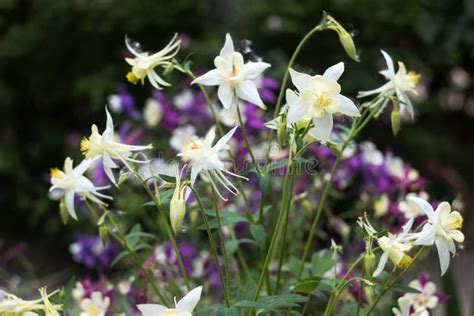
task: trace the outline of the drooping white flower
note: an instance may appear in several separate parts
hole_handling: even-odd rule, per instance
[[[384,269],[389,258],[395,266],[402,269],[408,267],[411,263],[413,259],[409,255],[405,254],[412,248],[413,244],[410,240],[409,232],[413,224],[413,219],[410,219],[403,227],[401,234],[393,234],[389,233],[388,236],[384,236],[377,239],[377,243],[383,251],[376,269],[373,274],[374,277],[378,276]]]
[[[167,46],[158,52],[151,55],[147,52],[142,52],[138,43],[134,42],[127,37],[125,37],[125,43],[127,48],[134,57],[135,58],[125,58],[126,61],[133,69],[126,75],[129,82],[136,84],[140,81],[143,86],[145,78],[147,78],[153,87],[161,91],[162,86],[170,86],[170,84],[161,78],[154,69],[159,66],[168,67],[172,64],[170,61],[179,51],[181,41],[176,33]]]
[[[416,86],[420,79],[420,75],[414,71],[407,72],[406,68],[403,62],[398,62],[399,67],[397,72],[395,72],[394,63],[392,59],[385,51],[381,50],[381,52],[387,64],[387,69],[380,71],[380,73],[389,81],[382,86],[376,89],[368,91],[363,91],[359,92],[358,97],[361,98],[372,95],[377,94],[388,98],[394,95],[400,100],[400,112],[408,112],[412,120],[414,117],[414,113],[413,106],[407,94],[409,92],[417,95]]]
[[[374,206],[374,212],[376,217],[379,217],[384,215],[388,213],[389,208],[390,204],[390,201],[387,194],[383,194],[380,198],[375,201]]]
[[[398,299],[398,308],[392,308],[392,311],[395,316],[429,316],[429,312],[425,309],[416,309],[412,314],[411,311],[411,306],[412,306],[410,301],[408,297],[403,296]]]
[[[245,179],[247,179],[231,172],[227,170],[223,161],[221,160],[220,155],[229,148],[227,142],[230,140],[237,128],[236,126],[220,139],[219,139],[215,145],[212,145],[216,137],[214,128],[209,131],[204,139],[193,138],[178,155],[180,157],[185,161],[189,162],[191,170],[190,185],[193,186],[199,174],[204,175],[203,180],[210,182],[213,187],[222,199],[225,200],[219,192],[215,183],[215,179],[230,192],[236,196],[239,192],[235,186],[225,177],[224,173]]]
[[[416,245],[425,245],[427,246],[435,244],[437,248],[441,270],[441,275],[444,275],[449,266],[450,260],[450,252],[455,256],[456,250],[455,242],[462,243],[464,240],[464,236],[460,229],[462,228],[463,218],[460,213],[456,211],[452,211],[449,203],[445,202],[440,203],[435,212],[432,206],[427,201],[417,197],[410,197],[409,200],[416,204],[425,214],[428,218],[428,222],[423,227],[421,232],[414,234]]]
[[[49,297],[57,293],[57,290],[53,292],[48,295],[46,292],[46,288],[40,288],[39,291],[41,295],[41,298],[36,300],[24,300],[12,294],[0,290],[0,315],[22,315],[29,316],[38,315],[41,310],[49,316],[59,316],[58,310],[59,312],[63,309],[62,305],[56,304],[53,305],[49,300]]]
[[[406,195],[405,199],[399,202],[398,205],[399,210],[404,214],[405,218],[409,219],[411,218],[415,218],[419,216],[424,215],[424,213],[414,202],[410,201],[411,196],[412,197],[418,197],[427,200],[429,197],[427,193],[423,191],[418,193],[413,193],[413,192]]]
[[[192,312],[199,302],[201,295],[202,290],[202,286],[193,289],[185,296],[175,304],[175,308],[169,308],[165,306],[157,304],[143,304],[137,305],[138,310],[139,309],[143,316],[192,316]]]
[[[218,86],[218,96],[224,108],[228,109],[233,105],[235,105],[238,99],[244,100],[256,105],[263,109],[267,109],[261,99],[254,81],[263,73],[263,71],[272,65],[264,62],[250,62],[244,63],[244,59],[241,53],[235,51],[233,42],[230,34],[226,34],[225,43],[218,56],[214,59],[214,64],[216,68],[195,79],[192,83],[200,84],[208,86]]]
[[[340,94],[342,88],[337,81],[344,71],[344,63],[340,62],[326,70],[323,75],[317,75],[313,76],[290,69],[290,75],[293,83],[298,91],[296,92],[290,89],[286,90],[286,100],[289,106],[287,118],[287,123],[292,124],[304,119],[312,119],[314,126],[309,132],[311,136],[322,142],[328,142],[333,126],[333,114],[338,113],[354,117],[360,116],[360,112],[352,100]]]
[[[106,128],[102,134],[99,133],[96,124],[92,125],[90,138],[84,137],[81,141],[80,148],[82,153],[88,158],[102,157],[103,166],[106,174],[112,183],[116,184],[115,178],[111,170],[119,167],[114,161],[114,159],[122,161],[131,171],[131,168],[127,162],[136,162],[140,163],[143,161],[138,161],[129,157],[135,152],[153,148],[151,144],[144,146],[137,146],[124,144],[116,141],[114,131],[114,124],[110,114],[106,107],[106,113],[107,119],[106,124]]]
[[[180,229],[185,215],[186,209],[186,201],[184,195],[186,189],[186,185],[181,185],[181,180],[184,169],[184,166],[180,173],[178,165],[176,168],[176,172],[175,176],[176,182],[175,190],[171,199],[170,204],[170,221],[174,234],[178,233]]]
[[[77,220],[77,216],[75,212],[74,203],[74,197],[76,194],[83,199],[87,199],[100,205],[106,206],[108,205],[99,198],[108,199],[112,200],[112,197],[100,193],[99,191],[109,188],[109,186],[96,187],[90,180],[83,175],[90,167],[95,160],[91,158],[85,159],[73,169],[73,161],[69,157],[65,159],[63,170],[59,170],[58,168],[52,168],[50,173],[52,186],[49,191],[60,189],[64,198],[67,211],[73,218]]]
[[[110,298],[106,296],[104,297],[101,292],[96,291],[91,294],[90,298],[85,298],[80,302],[81,311],[80,316],[105,316],[107,312],[110,305]]]
[[[409,287],[413,288],[421,292],[419,293],[407,293],[403,296],[408,298],[410,302],[413,306],[415,310],[421,310],[434,309],[438,304],[439,299],[436,295],[436,284],[430,281],[423,285],[417,278],[409,283]]]

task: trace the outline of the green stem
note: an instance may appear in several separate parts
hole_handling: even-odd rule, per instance
[[[170,302],[168,300],[161,292],[161,291],[155,282],[152,273],[148,269],[144,267],[140,259],[133,249],[129,246],[125,236],[121,229],[119,225],[112,214],[108,212],[107,216],[115,229],[117,234],[111,234],[125,249],[133,258],[137,266],[143,269],[144,275],[148,282],[151,286],[160,299],[166,306],[170,306]]]
[[[172,231],[171,227],[165,214],[157,198],[150,189],[145,181],[141,177],[140,175],[135,173],[136,177],[141,181],[142,185],[154,203],[157,210],[158,210],[158,214],[160,219],[164,225],[166,233],[172,245],[174,251],[177,258],[179,267],[187,289],[191,290],[189,279],[183,263],[181,255]]]
[[[291,57],[289,61],[283,78],[278,97],[274,112],[273,118],[275,119],[278,115],[280,110],[288,79],[289,74],[289,70],[293,65],[295,61],[301,50],[309,39],[315,34],[320,31],[325,29],[325,23],[320,23],[305,35],[296,48]],[[271,129],[268,136],[267,141],[266,157],[268,161],[268,159],[271,143],[274,131]]]
[[[386,284],[389,282],[385,282],[383,287],[380,293],[371,306],[369,310],[366,315],[366,316],[370,316],[372,314],[381,298],[394,286],[407,271],[411,268],[414,263],[419,257],[421,255],[425,248],[425,246],[422,246],[415,256],[412,261],[388,286]],[[390,277],[388,279],[390,282]]]
[[[244,122],[243,121],[240,109],[240,107],[237,103],[237,110],[238,118],[240,125],[243,137],[248,150],[249,154],[256,169],[258,175],[260,176],[260,169],[256,159],[251,148]]]
[[[226,284],[223,275],[217,252],[217,250],[212,234],[209,224],[205,209],[204,208],[200,198],[194,188],[190,188],[193,192],[199,207],[201,214],[203,220],[205,225],[210,245],[211,251],[213,255],[215,261],[223,291],[224,299],[228,308],[230,305],[230,299],[228,295],[228,291],[226,289]]]
[[[227,291],[227,296],[230,297],[230,273],[229,262],[225,245],[225,241],[222,228],[220,216],[220,213],[218,209],[217,202],[217,198],[216,193],[214,188],[212,188],[213,198],[213,202],[216,215],[216,219],[218,228],[218,232],[220,240],[224,261],[225,283],[226,281],[225,287]]]

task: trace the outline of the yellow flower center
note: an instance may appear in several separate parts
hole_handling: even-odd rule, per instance
[[[462,228],[463,222],[463,218],[460,216],[457,217],[447,225],[447,228],[453,230],[460,230]]]
[[[427,299],[425,295],[423,294],[419,294],[418,296],[417,294],[416,301],[421,305],[425,303]]]
[[[85,155],[86,155],[90,148],[90,141],[87,137],[83,137],[80,143],[80,151]]]
[[[411,265],[411,264],[413,260],[411,257],[405,254],[402,257],[402,258],[398,264],[397,265],[400,269],[404,269]]]
[[[132,72],[128,72],[126,76],[127,80],[131,83],[135,85],[138,83],[138,79],[136,75]]]
[[[407,75],[408,81],[413,85],[415,85],[419,83],[421,76],[421,75],[413,71],[410,71]]]
[[[87,314],[92,316],[97,315],[99,315],[100,311],[100,309],[94,304],[92,304],[88,306],[86,310]]]
[[[200,144],[202,143],[194,140],[191,140],[190,143],[190,147],[193,151],[194,150],[200,149],[202,144]]]
[[[51,178],[53,178],[61,176],[62,172],[59,168],[51,168],[50,170],[50,174]]]

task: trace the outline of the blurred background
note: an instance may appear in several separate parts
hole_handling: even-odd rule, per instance
[[[465,300],[472,296],[472,253],[471,246],[474,224],[472,193],[474,186],[474,103],[473,84],[474,34],[474,0],[383,1],[375,0],[300,1],[282,0],[225,0],[205,1],[183,0],[168,1],[148,0],[135,1],[93,0],[0,0],[0,174],[1,180],[0,267],[10,275],[26,270],[39,277],[63,271],[74,264],[68,250],[75,231],[63,225],[58,214],[58,205],[47,197],[49,168],[62,165],[65,156],[79,157],[80,136],[88,134],[91,122],[102,123],[107,96],[117,91],[121,83],[140,101],[150,92],[150,87],[132,86],[124,80],[129,66],[122,60],[126,54],[124,43],[125,34],[142,43],[146,51],[160,49],[177,31],[187,39],[181,57],[193,52],[192,60],[196,66],[209,67],[222,44],[225,32],[229,32],[237,39],[251,41],[253,50],[272,65],[269,76],[280,81],[289,57],[303,35],[319,21],[324,9],[353,31],[361,59],[358,64],[346,57],[335,35],[329,31],[317,36],[306,46],[297,61],[298,67],[319,72],[341,60],[345,61],[347,74],[341,79],[345,94],[355,96],[357,91],[375,88],[381,84],[382,79],[377,73],[384,65],[379,49],[386,49],[395,60],[403,60],[408,67],[422,73],[421,94],[416,98],[417,124],[404,124],[399,135],[394,138],[388,125],[390,117],[382,118],[368,129],[365,136],[382,148],[389,148],[406,161],[411,162],[430,182],[430,190],[450,201],[457,197],[462,202],[466,236],[465,251],[454,263],[456,273],[469,271],[470,275],[463,274],[462,291]],[[21,256],[22,265],[9,265],[5,254]],[[143,105],[137,102],[136,107],[141,110]]]

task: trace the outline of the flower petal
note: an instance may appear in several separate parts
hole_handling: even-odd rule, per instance
[[[311,136],[324,143],[325,142],[329,141],[330,135],[332,131],[333,125],[333,116],[330,114],[326,114],[324,117],[320,118],[313,118],[313,120],[315,127],[313,128],[308,132]]]
[[[388,74],[391,76],[395,76],[394,64],[392,59],[389,54],[384,51],[385,50],[381,50],[381,52],[386,62],[387,66]]]
[[[222,82],[220,72],[221,71],[217,69],[213,69],[202,75],[198,77],[191,82],[191,84],[199,84],[207,86],[213,86],[218,85]]]
[[[326,79],[333,80],[337,81],[343,73],[344,71],[344,63],[342,62],[340,62],[330,67],[324,72],[323,77]]]
[[[229,131],[229,132],[219,139],[219,141],[212,147],[213,151],[217,152],[221,150],[227,143],[231,138],[235,132],[238,127],[239,126],[235,126],[234,128]]]
[[[429,220],[430,221],[432,221],[434,218],[434,211],[432,206],[425,200],[421,198],[412,196],[408,196],[410,197],[407,197],[407,200],[413,203],[421,210],[425,213]]]
[[[234,48],[233,41],[229,33],[227,33],[225,38],[225,42],[220,52],[220,56],[228,60],[230,59],[233,52],[234,52]]]
[[[221,83],[223,84],[219,85],[218,92],[218,97],[222,104],[225,109],[227,109],[231,108],[234,102],[234,94],[230,85],[231,84],[225,83]]]
[[[271,65],[267,63],[263,62],[247,62],[243,67],[243,71],[245,75],[245,79],[249,79],[251,80],[255,79],[261,75],[267,68],[271,67]]]
[[[373,274],[373,277],[377,277],[384,269],[388,259],[388,254],[384,252],[381,256],[379,260],[379,262],[376,269]]]
[[[299,102],[299,99],[295,92],[290,89],[286,89],[286,99],[288,106],[287,123],[290,124],[294,123],[304,118],[308,108],[308,106],[305,106],[303,103]]]
[[[238,84],[236,89],[237,95],[240,98],[245,101],[247,101],[258,106],[259,107],[265,110],[266,106],[265,105],[261,99],[256,86],[254,82],[250,80],[245,80]]]
[[[339,111],[340,113],[353,117],[360,117],[360,114],[361,115],[359,110],[352,100],[345,96],[341,95],[336,95],[338,96],[333,97],[338,100],[340,104]]]
[[[312,77],[309,75],[304,73],[298,72],[290,68],[289,71],[291,78],[292,81],[295,87],[300,91],[304,89],[308,84],[310,80]]]
[[[447,270],[449,266],[450,261],[449,248],[448,242],[445,238],[441,237],[437,237],[435,241],[438,253],[440,264],[441,272],[441,276],[444,275]]]
[[[107,120],[106,121],[106,131],[109,133],[113,134],[114,132],[114,125],[113,120],[107,108],[108,107],[105,107]]]
[[[72,190],[67,190],[65,193],[65,199],[66,209],[73,219],[78,220],[77,217],[74,206],[74,191]]]
[[[182,312],[187,312],[191,313],[199,302],[201,296],[202,290],[202,286],[200,286],[192,290],[177,303],[176,306],[177,311]]]
[[[435,229],[431,224],[427,223],[428,224],[425,224],[420,232],[414,235],[418,236],[416,240],[415,241],[415,245],[433,245],[435,241],[436,234],[436,230]]]
[[[141,305],[137,305],[137,307],[140,311],[142,314],[142,316],[159,316],[164,314],[164,312],[168,310],[168,308],[162,305],[154,304],[139,304]]]

